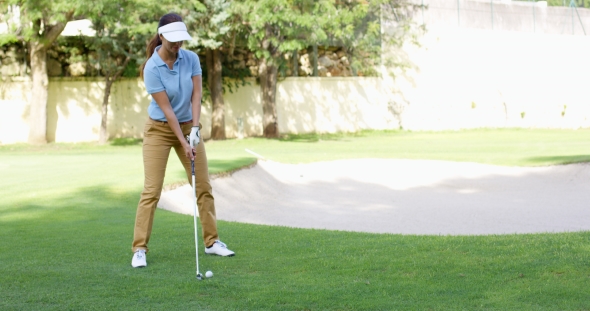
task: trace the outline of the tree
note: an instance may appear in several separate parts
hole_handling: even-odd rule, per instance
[[[107,124],[109,99],[113,83],[119,79],[130,63],[138,63],[143,60],[145,52],[145,42],[154,34],[157,27],[157,15],[160,10],[138,0],[103,0],[90,8],[87,15],[92,22],[96,35],[87,39],[91,48],[97,52],[88,60],[100,67],[100,73],[104,76],[105,84],[101,113],[101,124],[99,136],[99,144],[105,144],[108,139]]]
[[[276,85],[278,78],[277,70],[283,59],[284,53],[312,45],[331,42],[345,46],[352,61],[351,64],[354,72],[361,68],[363,72],[378,75],[383,41],[393,44],[403,44],[407,39],[412,38],[407,26],[412,23],[411,18],[397,19],[396,31],[384,33],[381,30],[381,18],[392,18],[417,6],[405,0],[243,0],[236,3],[236,10],[243,19],[244,30],[247,34],[249,48],[256,53],[259,60],[259,75],[262,95],[263,117],[263,135],[270,138],[279,136],[276,107]],[[387,64],[394,66],[406,66],[404,60],[388,58]]]
[[[417,39],[424,29],[413,21],[413,16],[422,6],[406,0],[368,0],[366,1],[337,1],[332,9],[331,18],[326,21],[324,26],[328,35],[328,41],[345,47],[354,74],[361,72],[365,75],[378,76],[384,73],[378,68],[383,65],[396,69],[407,68],[412,65],[406,60],[391,52],[390,48],[400,48],[408,42],[417,43]]]
[[[30,112],[29,119],[30,129],[28,137],[29,143],[38,144],[47,144],[47,109],[48,87],[47,62],[47,50],[62,32],[68,22],[74,18],[81,8],[86,6],[85,0],[7,0],[0,3],[0,11],[8,12],[6,20],[10,25],[10,30],[8,34],[4,34],[0,39],[0,45],[20,41],[27,45],[29,54],[32,84],[30,103]]]
[[[322,0],[317,1],[309,0],[244,0],[235,3],[235,12],[242,17],[244,27],[242,31],[246,33],[248,46],[255,54],[258,60],[259,75],[261,90],[261,98],[263,109],[263,136],[269,138],[279,138],[278,122],[276,104],[276,89],[278,78],[278,67],[284,60],[281,56],[286,52],[300,49],[307,45],[309,40],[318,41],[326,38],[322,27],[317,27],[326,16],[314,15],[320,13],[322,7],[330,5],[332,1]]]
[[[223,94],[222,55],[221,50],[224,45],[228,45],[230,37],[228,36],[232,30],[232,21],[236,19],[230,13],[230,0],[202,0],[202,2],[196,1],[192,2],[193,10],[188,10],[185,20],[194,40],[191,45],[205,48],[206,58],[207,82],[209,88],[212,105],[211,139],[217,140],[226,138],[225,125],[225,108]]]
[[[328,21],[326,26],[329,33],[329,40],[343,46],[346,52],[354,76],[361,72],[365,75],[375,75],[376,63],[379,58],[380,35],[379,16],[375,9],[380,7],[373,2],[345,1],[340,1],[335,7],[334,17]]]
[[[388,96],[388,108],[397,118],[399,123],[399,127],[403,129],[403,122],[402,118],[403,112],[409,104],[406,98],[400,90],[396,81],[399,77],[411,81],[412,79],[407,73],[409,69],[415,69],[416,67],[412,62],[404,49],[404,45],[409,44],[420,46],[418,39],[426,30],[424,24],[418,24],[414,18],[422,8],[422,6],[403,0],[392,1],[382,0],[374,0],[378,7],[374,10],[379,12],[381,42],[378,49],[381,61],[381,75],[383,79],[383,90]]]

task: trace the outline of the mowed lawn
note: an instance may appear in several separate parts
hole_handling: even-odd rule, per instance
[[[590,232],[484,236],[420,236],[359,233],[252,225],[219,221],[221,238],[238,254],[231,258],[207,257],[200,248],[201,271],[214,271],[214,278],[196,281],[192,217],[157,210],[146,269],[130,268],[134,216],[143,181],[141,145],[135,140],[118,140],[107,146],[91,144],[3,145],[0,149],[0,310],[419,310],[590,310]],[[515,166],[551,165],[590,161],[590,130],[499,130],[484,129],[452,132],[415,132],[401,131],[324,135],[292,135],[276,141],[258,138],[206,142],[211,174],[230,171],[253,163],[255,159],[245,148],[272,160],[287,163],[303,163],[351,158],[394,158],[463,161]],[[184,172],[172,152],[166,181],[168,185],[185,182]]]

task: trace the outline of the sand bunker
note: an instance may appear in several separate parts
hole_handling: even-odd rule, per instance
[[[236,172],[230,176],[212,179],[218,219],[256,224],[380,233],[465,235],[581,231],[590,229],[590,164],[580,164],[544,167],[506,167],[471,163],[419,160],[361,159],[291,165],[261,160],[253,167]],[[158,206],[171,211],[192,215],[192,199],[190,186],[186,185],[176,189],[164,192]]]

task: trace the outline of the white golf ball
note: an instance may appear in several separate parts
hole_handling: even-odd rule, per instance
[[[214,274],[210,271],[207,271],[205,274],[205,275],[207,278],[211,278],[213,275]]]

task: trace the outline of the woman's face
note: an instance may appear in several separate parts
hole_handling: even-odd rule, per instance
[[[181,47],[183,43],[183,41],[175,42],[171,42],[167,40],[166,39],[163,35],[160,35],[160,36],[162,43],[162,48],[163,48],[169,53],[174,54],[178,53],[178,52]]]

